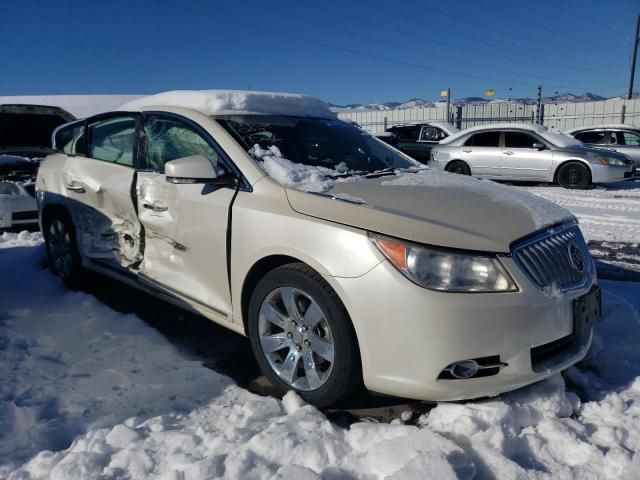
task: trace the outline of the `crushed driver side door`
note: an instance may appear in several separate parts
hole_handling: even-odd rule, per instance
[[[201,154],[209,159],[216,171],[227,171],[228,162],[221,149],[205,131],[194,123],[178,115],[159,112],[143,114],[144,128],[141,140],[144,167],[138,170],[137,189],[139,219],[144,229],[144,252],[138,275],[142,280],[175,293],[199,305],[204,306],[222,320],[231,321],[231,299],[227,268],[227,230],[230,206],[236,193],[236,189],[205,184],[179,184],[167,182],[163,165],[172,160]]]

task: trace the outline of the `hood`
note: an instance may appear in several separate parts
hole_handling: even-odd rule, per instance
[[[629,160],[630,157],[622,153],[615,150],[616,145],[612,145],[604,147],[593,147],[589,146],[579,147],[573,147],[560,149],[562,152],[577,156],[585,156],[586,154],[597,155],[605,155],[611,157],[617,158],[621,160]]]
[[[0,152],[28,156],[40,156],[36,153],[43,150],[45,156],[50,152],[51,142],[51,135],[56,127],[75,119],[72,115],[59,107],[36,105],[6,105],[0,105]]]
[[[485,180],[431,170],[369,179],[353,179],[336,183],[326,194],[318,195],[287,188],[287,193],[291,207],[300,213],[343,224],[416,242],[430,245],[488,252],[508,253],[512,242],[536,231],[574,218],[570,212],[548,201],[524,191]]]

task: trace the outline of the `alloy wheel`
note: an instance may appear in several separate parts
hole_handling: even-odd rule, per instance
[[[316,301],[308,294],[299,289],[291,287],[278,287],[270,292],[263,301],[259,310],[258,323],[259,342],[264,356],[272,370],[290,387],[303,391],[317,390],[325,384],[332,372],[335,352],[333,335],[325,314]]]
[[[64,222],[56,218],[49,225],[47,244],[48,243],[50,257],[54,271],[63,278],[67,278],[71,276],[73,267],[73,246],[70,233]]]

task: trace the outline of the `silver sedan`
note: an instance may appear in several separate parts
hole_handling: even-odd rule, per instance
[[[463,174],[498,180],[527,181],[558,183],[566,188],[585,188],[593,183],[604,183],[620,181],[633,175],[634,167],[633,161],[627,156],[618,152],[596,148],[589,148],[579,141],[565,134],[554,133],[541,126],[522,124],[493,124],[465,130],[443,141],[433,148],[429,165],[437,169]]]
[[[622,124],[607,124],[605,125],[598,125],[578,127],[568,131],[566,133],[588,145],[603,148],[611,149],[627,155],[635,162],[636,175],[640,175],[640,128]]]

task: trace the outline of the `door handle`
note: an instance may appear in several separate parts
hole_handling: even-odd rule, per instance
[[[160,206],[157,205],[144,203],[143,206],[143,208],[151,210],[155,212],[164,212],[168,210],[168,207]]]
[[[507,155],[512,155],[515,153],[511,151],[505,151],[504,154]]]
[[[470,153],[473,151],[470,149],[463,149],[463,152],[466,153]]]
[[[84,186],[76,184],[67,184],[66,187],[67,190],[72,191],[78,193],[85,193],[86,190],[85,190]]]

